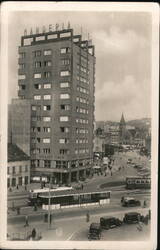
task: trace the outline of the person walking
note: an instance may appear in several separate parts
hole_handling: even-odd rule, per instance
[[[24,227],[30,226],[29,225],[28,220],[28,216],[26,214],[25,219],[25,223]]]
[[[144,199],[143,207],[145,208],[147,205],[146,199],[145,201]]]
[[[89,210],[86,214],[86,222],[89,222],[90,221],[90,217]]]
[[[34,227],[31,234],[33,240],[35,240],[36,236],[37,232],[36,234],[36,229]]]

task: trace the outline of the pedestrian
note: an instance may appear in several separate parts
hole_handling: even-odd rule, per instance
[[[138,221],[137,230],[139,231],[143,231],[143,229],[142,222],[140,221]]]
[[[37,204],[35,202],[34,207],[34,211],[37,211]]]
[[[34,227],[31,234],[33,241],[36,237],[36,229]]]
[[[12,201],[12,211],[16,210],[15,209],[14,201]]]
[[[48,220],[48,214],[46,212],[44,215],[44,222],[47,222]]]
[[[20,207],[17,207],[17,215],[20,215]]]
[[[144,200],[143,207],[145,208],[147,205],[146,200]]]
[[[24,227],[29,226],[28,220],[28,216],[26,214],[25,219],[25,223]]]
[[[121,201],[122,204],[124,200],[124,196],[122,196]]]
[[[18,191],[19,187],[19,186],[17,185],[16,187]]]
[[[90,217],[89,210],[86,214],[86,222],[89,222],[90,221]]]
[[[148,214],[148,218],[150,221],[151,217],[151,210],[149,208]]]
[[[145,224],[148,225],[149,215],[147,214],[144,219]]]
[[[113,174],[111,170],[111,172],[111,177]]]

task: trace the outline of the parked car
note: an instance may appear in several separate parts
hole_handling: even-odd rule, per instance
[[[142,223],[144,220],[144,216],[137,212],[128,212],[130,213],[126,213],[123,219],[123,222],[127,224],[132,224],[137,223],[141,221]]]
[[[130,197],[123,197],[123,199],[121,199],[122,206],[124,207],[128,207],[141,206],[141,202],[140,201]]]
[[[100,239],[101,237],[101,228],[100,223],[92,223],[90,226],[88,235],[88,239],[91,239],[89,240],[94,239]]]
[[[120,219],[113,217],[101,217],[100,220],[100,224],[102,229],[107,229],[107,230],[114,227],[120,226],[122,225],[122,221]]]

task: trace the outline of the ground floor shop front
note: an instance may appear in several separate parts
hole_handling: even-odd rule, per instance
[[[91,168],[87,168],[85,169],[79,169],[70,171],[64,170],[59,170],[58,172],[57,168],[55,172],[55,170],[50,171],[50,169],[49,168],[48,172],[46,168],[44,172],[43,169],[38,169],[31,174],[31,182],[51,183],[54,184],[69,184],[72,182],[77,182],[82,180],[83,181],[87,178],[92,175],[92,170]]]

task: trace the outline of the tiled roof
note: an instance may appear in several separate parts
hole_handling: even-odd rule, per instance
[[[9,143],[8,146],[8,162],[13,161],[25,161],[30,159],[28,155],[23,152],[17,145]]]

